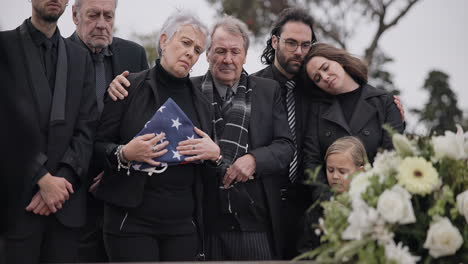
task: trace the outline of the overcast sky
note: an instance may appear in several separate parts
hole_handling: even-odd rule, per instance
[[[428,72],[433,69],[442,70],[450,76],[450,86],[458,96],[459,107],[468,112],[468,36],[467,32],[468,20],[468,0],[422,0],[404,17],[396,27],[388,31],[382,38],[380,44],[384,51],[394,58],[394,62],[386,67],[394,74],[394,81],[402,93],[402,100],[406,109],[423,106],[428,96],[422,88],[423,84]],[[130,38],[133,32],[148,33],[158,29],[169,14],[176,9],[187,8],[197,14],[209,25],[213,22],[216,15],[214,10],[203,0],[119,0],[116,18],[117,36],[125,38]],[[13,29],[31,14],[31,5],[28,0],[0,0],[1,5],[0,14],[0,26],[2,30]],[[250,48],[245,68],[250,74],[264,68],[259,59],[263,46],[263,42]],[[59,26],[63,36],[69,36],[74,30],[74,26],[71,16],[71,6],[74,1],[70,0],[70,4],[59,21]],[[367,28],[358,31],[358,37],[350,45],[350,52],[361,55],[366,36],[374,33]],[[206,59],[203,55],[193,69],[192,76],[203,74],[207,71]],[[408,123],[410,130],[415,130],[415,119],[410,117]],[[420,128],[416,132],[425,133]]]

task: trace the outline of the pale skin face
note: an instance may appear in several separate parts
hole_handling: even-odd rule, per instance
[[[63,13],[69,0],[31,0],[32,8],[32,23],[36,28],[42,32],[49,38],[52,36],[55,31],[58,20]]]
[[[349,176],[358,171],[364,169],[354,164],[352,157],[349,150],[340,153],[331,154],[327,157],[326,164],[326,169],[327,179],[329,184],[331,188],[340,193],[348,191],[350,179]]]
[[[104,48],[111,44],[113,39],[113,28],[115,17],[115,0],[83,0],[80,7],[72,6],[73,20],[76,26],[76,31],[79,37],[92,52],[99,52]]]
[[[302,48],[301,45],[312,41],[312,31],[310,27],[302,22],[292,22],[288,22],[283,26],[280,38],[276,36],[272,36],[272,46],[275,50],[275,59],[274,64],[279,71],[288,78],[291,78],[299,72],[305,56],[310,49],[311,48]],[[299,44],[295,51],[290,51],[286,49],[286,42],[295,42]]]
[[[241,35],[233,34],[220,27],[217,28],[212,37],[212,43],[211,47],[207,52],[207,59],[209,63],[209,69],[214,79],[220,83],[225,85],[232,86],[240,79],[243,67],[246,61],[246,54],[247,52],[244,47],[244,40]]]
[[[169,39],[166,34],[162,34],[160,38],[160,46],[162,50],[161,64],[165,70],[174,76],[180,78],[187,76],[191,68],[197,61],[199,57],[204,50],[206,39],[203,33],[199,30],[190,25],[185,25],[180,27],[178,31]]]
[[[359,86],[344,69],[338,62],[331,60],[325,58],[320,56],[316,56],[309,61],[306,66],[307,73],[310,79],[320,88],[326,92],[330,94],[336,95],[352,91],[358,88]]]

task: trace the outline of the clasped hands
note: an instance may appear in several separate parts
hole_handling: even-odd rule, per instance
[[[48,216],[52,213],[56,213],[58,210],[62,209],[63,204],[69,199],[70,195],[74,193],[73,187],[71,183],[64,178],[54,176],[47,172],[38,182],[39,187],[39,191],[34,195],[31,201],[25,209],[36,214]]]

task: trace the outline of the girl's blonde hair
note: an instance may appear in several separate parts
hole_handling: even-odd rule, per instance
[[[364,166],[367,161],[367,154],[364,146],[360,140],[356,137],[351,136],[347,136],[338,139],[330,145],[326,152],[325,157],[325,162],[329,156],[333,154],[341,153],[345,152],[349,150],[354,164],[358,167]]]

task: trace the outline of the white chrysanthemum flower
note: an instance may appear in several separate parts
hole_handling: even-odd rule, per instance
[[[456,134],[450,131],[445,131],[445,136],[434,136],[432,139],[432,143],[434,150],[435,154],[435,158],[439,160],[445,157],[454,159],[459,160],[468,158],[468,144],[465,140],[465,135],[463,134],[463,130],[461,126],[457,124],[457,132]]]
[[[395,151],[391,151],[385,150],[382,152],[377,154],[374,160],[373,167],[373,171],[378,175],[387,176],[394,172],[396,172],[398,167],[401,162],[401,158]]]
[[[424,248],[428,249],[429,253],[432,257],[437,258],[445,256],[449,256],[455,254],[457,250],[461,247],[463,243],[463,239],[459,231],[450,221],[447,217],[439,217],[434,220],[430,225],[424,245]]]
[[[355,175],[354,176],[351,181],[349,191],[349,195],[352,197],[358,197],[360,198],[362,193],[365,192],[370,183],[369,179],[373,176],[373,172],[371,169],[370,171],[362,172]]]
[[[378,215],[377,211],[373,208],[368,206],[365,201],[358,197],[352,199],[352,206],[353,210],[350,214],[347,219],[349,224],[347,228],[342,232],[342,238],[346,240],[360,240],[366,235],[372,232],[373,227],[378,219]]]
[[[430,193],[434,191],[440,184],[440,180],[437,172],[431,163],[420,157],[408,157],[403,160],[398,168],[398,172],[397,176],[398,184],[402,186],[411,193],[416,194],[425,195]]]
[[[394,241],[391,241],[391,242],[385,245],[385,257],[389,260],[390,260],[394,261],[399,264],[416,264],[420,259],[420,257],[411,255],[407,246],[402,246],[404,245],[400,242],[396,245]]]
[[[458,194],[456,198],[457,208],[460,214],[464,216],[467,223],[468,225],[468,190],[467,190],[462,193]]]
[[[373,228],[372,235],[373,239],[375,239],[379,244],[380,245],[385,245],[388,243],[393,242],[394,234],[394,233],[389,230],[388,227],[385,222],[382,218],[379,218],[376,222]]]
[[[399,185],[395,185],[390,189],[385,190],[380,196],[378,200],[377,206],[377,210],[382,217],[389,223],[396,223],[405,224],[414,223],[416,220],[411,202],[411,194]]]

